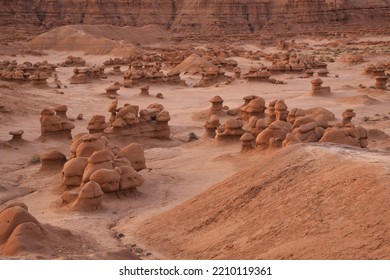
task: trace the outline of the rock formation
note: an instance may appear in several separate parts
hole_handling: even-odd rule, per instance
[[[62,181],[65,186],[69,189],[71,189],[76,188],[80,186],[82,182],[82,178],[84,171],[85,168],[88,162],[88,158],[86,157],[76,157],[78,158],[73,158],[66,162],[64,165],[62,172]]]
[[[374,78],[376,79],[375,87],[377,89],[386,90],[387,88],[387,83],[389,79],[389,77],[387,76],[378,76]]]
[[[77,198],[71,206],[72,210],[79,211],[88,211],[97,210],[101,208],[102,206],[103,197],[104,193],[101,188],[99,184],[93,181],[90,181],[82,186],[77,197]]]
[[[72,250],[70,247],[81,246],[80,237],[76,236],[70,231],[46,224],[42,224],[28,211],[28,207],[23,203],[13,203],[0,211],[0,256],[6,257],[15,256],[30,259],[55,258],[64,251]]]
[[[49,150],[51,151],[46,151],[41,153],[40,157],[41,161],[41,166],[40,171],[55,170],[61,170],[63,167],[66,161],[66,156],[60,152],[56,150]]]
[[[65,60],[64,62],[60,63],[59,62],[59,66],[64,67],[81,67],[86,66],[86,60],[81,57],[68,56]]]
[[[208,101],[212,104],[208,111],[208,114],[209,116],[214,115],[218,115],[222,113],[223,107],[223,102],[224,100],[219,96],[214,96]]]
[[[267,67],[271,74],[277,74],[283,72],[299,72],[297,73],[303,72],[309,69],[327,68],[327,64],[318,60],[313,56],[310,57],[298,55],[296,52],[288,51],[289,52],[281,53],[271,54],[266,58],[271,61],[272,61],[272,65]]]
[[[248,131],[249,132],[255,137],[260,133],[266,128],[268,127],[267,123],[265,118],[259,118],[255,116],[252,116],[248,121],[247,125],[245,127],[244,125],[244,130]]]
[[[267,120],[268,125],[269,125],[275,121],[276,121],[275,109],[275,105],[278,100],[273,100],[269,102],[267,109],[268,117],[268,122]]]
[[[32,85],[41,86],[47,86],[47,79],[54,73],[57,66],[49,63],[47,61],[39,62],[33,64],[30,62],[26,62],[19,64],[15,61],[3,60],[5,61],[0,61],[0,80],[10,81],[22,83],[23,82],[31,82]]]
[[[288,143],[297,142],[318,142],[322,137],[324,133],[325,129],[327,129],[329,125],[327,121],[320,117],[318,121],[310,117],[302,117],[294,121],[292,134],[293,133],[296,139],[291,138],[287,140]]]
[[[216,138],[218,141],[229,140],[239,140],[240,138],[245,132],[242,127],[243,127],[243,123],[242,120],[238,119],[228,119],[225,123],[219,127],[218,126]]]
[[[99,133],[103,133],[105,128],[109,127],[105,120],[105,116],[103,115],[94,115],[89,122],[87,128],[90,134]]]
[[[267,69],[265,67],[261,68],[251,67],[248,71],[248,72],[244,74],[243,78],[249,81],[249,82],[264,81],[269,81],[270,76],[271,76]]]
[[[217,68],[217,69],[210,67],[211,68],[204,69],[201,73],[201,80],[193,87],[207,87],[218,83],[227,81],[228,77],[225,76],[225,72]]]
[[[95,80],[99,80],[106,77],[105,76],[104,71],[105,67],[103,66],[93,66],[95,67],[79,68],[75,68],[73,71],[73,75],[70,79],[70,83],[73,84],[82,84],[91,83]]]
[[[367,137],[368,137],[367,132],[362,126],[356,127],[353,124],[345,126],[340,123],[336,123],[333,127],[328,128],[324,133],[323,137],[319,141],[320,143],[329,142],[359,147],[364,148],[368,146]]]
[[[250,100],[249,103],[241,108],[241,118],[243,121],[247,121],[253,116],[260,118],[264,118],[265,116],[265,100],[260,97]]]
[[[379,23],[388,22],[390,2],[381,0],[365,1],[340,1],[336,2],[313,0],[295,1],[297,0],[236,2],[231,0],[225,1],[176,1],[174,6],[170,0],[164,0],[150,5],[149,1],[133,2],[122,1],[118,2],[112,0],[96,1],[81,0],[76,2],[68,0],[59,0],[55,2],[33,2],[29,5],[25,5],[21,2],[2,2],[0,8],[1,26],[17,25],[32,28],[40,27],[48,29],[52,27],[73,24],[104,24],[140,26],[155,24],[176,33],[178,38],[187,34],[194,34],[195,38],[210,36],[221,39],[226,34],[249,35],[267,31],[284,34],[291,32],[300,33],[320,32],[347,30],[358,33],[363,28],[374,31]]]
[[[142,170],[146,168],[144,150],[143,146],[137,143],[131,143],[125,147],[120,150],[117,156],[119,158],[126,158],[131,164],[133,168],[137,171],[138,171]]]
[[[22,130],[18,130],[14,131],[10,131],[9,134],[12,135],[12,139],[8,142],[17,143],[23,141],[22,136],[24,133],[24,131]]]
[[[337,123],[333,126],[326,129],[323,134],[322,138],[319,141],[320,143],[329,142],[348,145],[355,146],[363,148],[367,147],[368,143],[367,139],[368,135],[367,130],[360,126],[356,127],[352,122],[352,118],[356,116],[356,113],[352,109],[348,109],[342,114],[343,120],[341,123]]]
[[[330,88],[329,86],[325,87],[322,86],[323,82],[320,78],[318,78],[316,79],[311,81],[312,85],[312,89],[310,93],[313,96],[329,96],[331,93]]]
[[[216,134],[216,131],[221,124],[220,123],[219,117],[215,115],[211,115],[204,125],[205,130],[204,137],[211,138],[215,138]]]
[[[150,87],[148,86],[144,86],[146,87],[141,87],[140,90],[141,90],[140,95],[143,96],[149,96],[149,89]]]
[[[111,85],[105,89],[106,91],[106,95],[110,97],[118,95],[117,91],[120,89],[121,85],[119,82],[115,82],[115,83]]]
[[[292,124],[294,124],[295,120],[299,119],[300,118],[305,116],[305,112],[302,109],[298,108],[292,108],[289,112],[287,119],[288,122]]]
[[[42,109],[40,118],[41,128],[41,137],[61,136],[64,137],[71,138],[71,131],[74,127],[73,123],[68,121],[63,118],[64,116],[63,111],[59,110],[59,116],[56,111],[51,109]],[[61,109],[64,110],[64,108]],[[58,111],[58,107],[57,108]]]
[[[71,145],[71,159],[65,163],[62,172],[62,184],[66,187],[66,191],[62,194],[62,198],[65,204],[69,204],[72,210],[92,210],[99,209],[103,200],[103,194],[112,192],[125,191],[131,189],[135,189],[143,184],[144,179],[138,172],[146,167],[143,147],[139,144],[133,143],[121,149],[118,149],[110,144],[106,137],[96,134],[83,134],[75,137]]]
[[[386,66],[381,63],[377,63],[376,65],[372,64],[367,65],[364,69],[365,73],[366,73],[373,76],[384,76],[385,74]]]
[[[247,132],[240,137],[241,144],[242,142],[241,152],[247,152],[255,148],[253,146],[254,136],[250,133]]]
[[[352,118],[356,117],[356,114],[353,109],[345,109],[347,110],[342,113],[342,115],[343,119],[341,123],[343,124],[341,125],[347,125],[352,123]]]

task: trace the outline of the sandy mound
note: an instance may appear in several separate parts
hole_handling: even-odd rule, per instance
[[[16,256],[20,255],[34,257],[53,257],[60,253],[64,253],[68,250],[72,251],[79,250],[81,243],[86,241],[66,230],[48,225],[42,225],[29,213],[26,205],[22,204],[15,204],[7,207],[7,208],[0,212],[0,255],[5,256]]]
[[[62,51],[83,51],[88,54],[110,54],[114,55],[119,53],[123,55],[133,51],[132,45],[144,45],[153,44],[165,41],[170,38],[169,32],[162,28],[154,25],[150,25],[142,27],[121,27],[109,25],[73,25],[69,26],[59,27],[38,36],[31,40],[28,44],[29,47],[40,50],[47,49]]]
[[[262,161],[218,184],[174,209],[147,220],[140,228],[137,234],[141,241],[168,257],[182,259],[188,258],[201,259],[377,259],[390,259],[390,238],[388,234],[390,209],[390,174],[385,170],[390,164],[388,154],[373,153],[359,149],[348,149],[335,145],[294,145],[266,156],[253,154]]]
[[[217,66],[206,60],[196,54],[193,54],[188,57],[181,63],[175,67],[172,71],[178,71],[182,73],[186,72],[192,74],[197,74],[202,72],[202,69],[209,69],[218,70]]]
[[[349,104],[358,105],[375,105],[380,103],[382,102],[378,100],[367,95],[360,95],[358,96],[347,97],[343,98],[339,98],[338,101],[341,102]]]

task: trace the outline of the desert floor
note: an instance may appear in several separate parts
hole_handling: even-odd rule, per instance
[[[334,199],[339,191],[335,189],[327,194],[331,201],[323,218],[329,221],[344,212],[335,205],[356,201],[374,204],[368,210],[381,206],[386,207],[380,215],[388,215],[389,207],[381,204],[390,201],[390,162],[389,158],[390,140],[382,138],[371,138],[367,149],[350,149],[336,145],[316,145],[304,144],[275,151],[255,151],[245,154],[240,153],[240,143],[219,143],[212,139],[202,138],[204,121],[196,117],[210,107],[209,99],[217,94],[224,99],[224,105],[234,108],[242,104],[244,96],[254,94],[263,97],[268,102],[274,99],[284,99],[289,108],[304,108],[323,107],[333,112],[339,121],[346,108],[353,108],[357,115],[352,122],[368,129],[380,129],[390,136],[390,91],[372,89],[376,79],[365,74],[363,70],[365,65],[382,61],[390,61],[390,53],[366,53],[363,64],[349,65],[341,60],[343,53],[332,63],[328,63],[329,77],[322,78],[325,86],[330,86],[333,94],[328,97],[310,97],[311,79],[300,78],[298,74],[279,74],[274,78],[285,81],[283,85],[258,82],[248,82],[240,78],[229,84],[199,88],[191,87],[200,77],[188,75],[184,76],[189,86],[150,85],[150,97],[139,96],[139,87],[119,89],[118,104],[130,103],[145,108],[152,103],[161,103],[170,113],[171,140],[144,140],[147,169],[140,171],[146,182],[130,195],[106,195],[103,204],[103,209],[93,212],[74,212],[61,204],[61,172],[39,172],[40,164],[29,163],[32,157],[46,150],[56,149],[69,157],[71,140],[40,140],[39,114],[42,109],[58,104],[68,105],[68,117],[76,118],[79,113],[83,113],[83,120],[74,120],[75,128],[72,135],[85,131],[89,120],[93,115],[102,114],[109,118],[108,106],[112,101],[102,94],[114,81],[123,81],[121,76],[108,75],[108,79],[81,85],[68,84],[73,68],[57,67],[58,78],[68,87],[60,89],[64,94],[59,94],[51,76],[48,81],[49,86],[44,88],[34,87],[30,85],[0,81],[0,104],[11,110],[0,114],[0,140],[6,141],[10,139],[9,131],[21,129],[25,131],[23,144],[0,147],[0,208],[15,202],[24,202],[29,208],[29,212],[42,223],[67,229],[89,241],[77,249],[59,249],[53,255],[37,257],[46,258],[85,258],[90,259],[127,258],[130,251],[145,259],[186,258],[233,258],[236,251],[239,258],[375,258],[364,250],[367,244],[373,240],[385,239],[378,245],[379,257],[389,258],[390,242],[385,230],[374,232],[366,240],[362,239],[351,247],[365,252],[360,255],[351,249],[351,255],[316,253],[302,248],[324,240],[318,247],[329,247],[330,238],[321,238],[321,233],[309,233],[310,238],[289,242],[271,240],[276,245],[271,248],[262,247],[263,252],[258,254],[250,249],[251,241],[239,239],[235,244],[238,230],[230,232],[229,228],[247,218],[255,223],[249,211],[242,213],[239,207],[230,209],[224,214],[232,217],[229,222],[209,226],[195,214],[202,216],[198,211],[204,211],[204,216],[215,215],[208,210],[213,204],[220,205],[227,197],[216,195],[224,193],[223,188],[235,188],[228,183],[235,180],[237,184],[246,185],[235,177],[250,174],[247,184],[256,184],[252,178],[268,176],[261,171],[284,173],[289,166],[311,160],[322,163],[320,167],[312,170],[326,182],[337,181],[372,170],[371,178],[361,182],[366,187],[380,182],[387,188],[377,192],[383,200],[373,194],[364,199],[351,197],[349,193],[344,193],[339,200]],[[113,55],[88,55],[78,52],[64,52],[47,50],[43,56],[22,55],[12,56],[2,55],[0,59],[35,62],[45,60],[54,63],[62,62],[68,55],[82,56],[89,65],[100,64]],[[289,177],[295,182],[280,181],[278,186],[294,185],[299,186],[305,183],[304,174],[315,180],[298,168],[295,172],[289,171]],[[280,199],[268,203],[269,215],[288,200],[293,203],[292,197],[305,195],[303,189],[301,194],[286,192],[286,200]],[[244,74],[253,64],[270,62],[231,57],[237,60]],[[283,216],[281,212],[274,217],[273,234],[284,231]],[[183,225],[200,222],[204,228],[197,234],[186,230]],[[327,42],[305,38],[300,40],[307,42],[314,50]],[[189,132],[195,132],[201,139],[187,143]],[[312,217],[317,211],[307,206],[308,216]],[[278,52],[274,47],[260,48],[266,52]],[[307,229],[320,228],[315,222],[306,225]],[[305,209],[306,202],[300,199],[296,206]],[[247,44],[246,49],[257,50],[259,46]],[[126,139],[118,139],[116,145],[126,145]],[[219,237],[220,232],[228,232],[230,238]],[[159,92],[163,93],[165,99],[158,99],[154,96]],[[198,205],[194,197],[205,200],[202,205]],[[296,255],[289,255],[288,250],[294,251],[298,247]],[[357,166],[343,171],[341,166]],[[345,222],[343,226],[353,228],[352,224]],[[232,191],[224,194],[233,196],[237,193]],[[382,222],[389,226],[388,216]],[[260,231],[260,223],[252,226]],[[260,168],[249,172],[247,167]],[[390,41],[389,37],[382,37],[382,41]],[[181,228],[171,220],[177,219]],[[287,240],[289,234],[279,235]],[[338,236],[336,231],[331,233],[334,238]],[[357,218],[356,223],[365,223]],[[216,188],[222,189],[216,193]]]

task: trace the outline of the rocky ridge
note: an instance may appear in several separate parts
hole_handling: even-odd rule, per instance
[[[179,36],[186,35],[204,35],[217,34],[222,36],[228,34],[237,34],[247,36],[261,32],[284,33],[294,32],[307,33],[340,30],[357,30],[374,30],[382,32],[389,32],[390,20],[390,0],[353,1],[347,0],[248,0],[244,1],[232,0],[197,0],[161,0],[157,1],[147,0],[118,1],[108,0],[103,1],[89,0],[40,0],[12,1],[0,0],[0,26],[7,27],[21,27],[32,26],[42,32],[54,27],[75,24],[110,24],[120,26],[142,26],[154,24],[170,30]]]

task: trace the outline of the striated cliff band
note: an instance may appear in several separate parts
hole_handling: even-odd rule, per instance
[[[254,0],[23,0],[0,0],[0,26],[9,28],[16,27],[44,32],[53,27],[74,24],[109,24],[121,26],[140,26],[155,24],[180,35],[192,34],[197,35],[241,35],[246,36],[259,33],[309,33],[321,31],[331,31],[346,30],[354,32],[358,32],[362,30],[373,30],[387,33],[390,29],[390,0]]]

